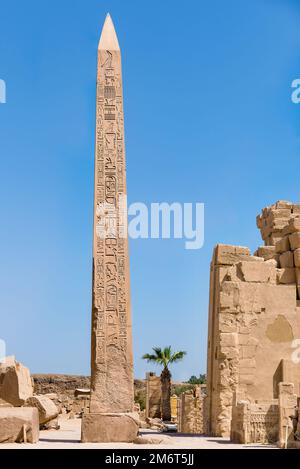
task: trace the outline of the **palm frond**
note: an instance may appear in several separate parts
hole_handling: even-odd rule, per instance
[[[159,347],[153,347],[152,349],[155,353],[158,358],[161,358],[162,357],[162,353],[163,353],[161,348]]]
[[[146,354],[142,356],[142,359],[144,359],[148,361],[149,362],[156,362],[157,360],[157,356],[152,354]]]
[[[187,353],[186,351],[177,351],[179,352],[174,352],[171,356],[169,362],[171,363],[175,363],[182,360]]]
[[[163,349],[159,347],[153,347],[154,354],[146,354],[141,357],[149,362],[155,363],[161,365],[165,368],[168,368],[169,363],[175,363],[183,359],[187,352],[183,351],[178,351],[173,353],[172,350],[171,346],[168,346]]]
[[[143,355],[143,359],[147,360],[147,362],[150,362],[162,365],[163,363],[163,353],[160,347],[153,347],[153,349],[152,350],[156,353],[152,354],[147,354]]]

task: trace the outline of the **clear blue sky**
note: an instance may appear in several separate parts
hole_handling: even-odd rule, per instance
[[[135,376],[141,378],[150,367],[139,358],[153,346],[169,345],[189,352],[184,362],[173,368],[174,379],[185,379],[206,370],[206,355],[209,265],[213,247],[217,242],[248,245],[253,251],[261,242],[254,218],[262,207],[279,199],[289,199],[299,202],[300,146],[300,107],[291,102],[291,81],[300,77],[300,2],[289,0],[190,0],[186,1],[96,0],[0,0],[0,78],[7,82],[7,104],[0,106],[0,191],[1,209],[0,252],[1,318],[0,337],[6,340],[9,354],[14,354],[34,372],[89,373],[90,335],[92,219],[96,60],[97,46],[105,15],[109,11],[113,17],[122,50],[129,202],[204,202],[206,207],[205,244],[200,251],[186,251],[182,240],[136,240],[130,242]]]

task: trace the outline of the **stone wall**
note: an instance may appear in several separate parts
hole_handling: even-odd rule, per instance
[[[194,390],[192,390],[182,393],[179,398],[177,404],[178,432],[182,433],[203,434],[204,432],[204,395],[202,394],[200,386],[196,386]]]
[[[150,372],[146,374],[146,418],[161,418],[161,384],[160,377],[155,374],[156,373]]]
[[[240,400],[245,400],[251,403],[271,401],[278,396],[278,384],[282,379],[282,359],[288,363],[290,380],[299,390],[300,376],[300,368],[291,361],[293,339],[300,337],[300,309],[298,305],[297,279],[298,275],[298,239],[300,235],[300,205],[280,201],[272,206],[264,209],[256,220],[266,245],[259,248],[253,257],[247,247],[224,245],[220,244],[215,247],[211,265],[208,340],[207,387],[207,407],[210,434],[229,437],[231,428],[232,407]]]
[[[233,406],[232,413],[231,440],[236,443],[246,444],[257,443],[263,444],[272,443],[276,443],[278,439],[279,423],[279,414],[278,401],[274,400],[274,402],[255,404],[243,401],[239,401]]]

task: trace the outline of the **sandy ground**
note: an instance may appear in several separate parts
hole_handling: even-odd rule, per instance
[[[5,444],[1,445],[0,449],[68,449],[143,449],[170,449],[175,448],[196,449],[241,449],[262,448],[260,449],[275,448],[270,445],[266,446],[260,445],[241,445],[230,443],[230,441],[223,438],[199,436],[195,435],[171,434],[163,434],[164,442],[159,444],[143,445],[139,444],[115,443],[108,444],[96,443],[80,443],[81,419],[73,419],[71,420],[60,420],[61,430],[49,430],[40,432],[40,442],[34,445],[28,444]],[[149,430],[141,430],[141,436],[149,436],[157,438],[161,438],[162,434]]]

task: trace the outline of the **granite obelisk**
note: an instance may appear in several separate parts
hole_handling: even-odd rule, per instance
[[[126,177],[124,135],[123,97],[122,86],[121,55],[117,37],[111,17],[107,15],[103,28],[98,49],[95,169],[93,260],[91,370],[91,389],[90,412],[83,415],[82,428],[82,442],[133,441],[137,434],[138,426],[132,415],[134,399],[133,394],[133,368],[130,293],[126,201]]]

